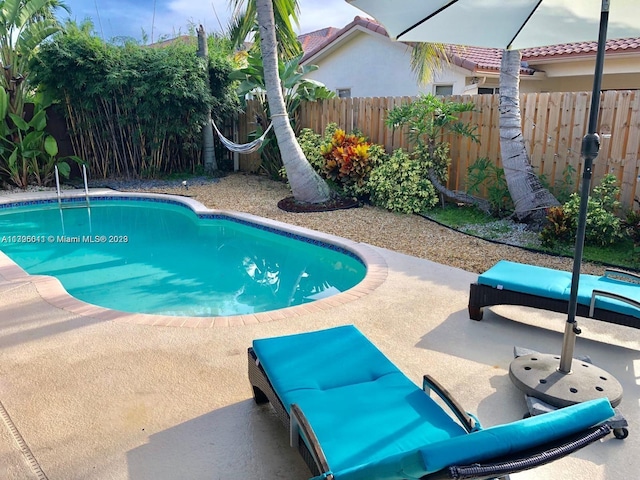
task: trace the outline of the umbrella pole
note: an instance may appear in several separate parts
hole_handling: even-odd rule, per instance
[[[579,280],[586,229],[587,210],[592,173],[593,161],[597,158],[599,147],[599,138],[596,133],[598,119],[609,7],[609,0],[603,0],[592,97],[591,102],[588,132],[583,139],[581,155],[584,161],[579,213],[567,323],[566,321],[561,356],[536,352],[520,354],[516,346],[516,359],[510,364],[509,375],[514,384],[527,395],[559,408],[600,397],[606,396],[614,407],[621,402],[623,394],[622,386],[612,375],[585,360],[578,361],[579,365],[575,371],[571,370],[576,337],[580,332],[576,319]],[[558,367],[558,357],[561,363]]]
[[[576,338],[580,331],[576,319],[579,280],[581,267],[586,230],[587,209],[592,175],[592,165],[598,154],[600,145],[599,137],[596,132],[597,128],[603,71],[609,11],[609,0],[603,0],[600,21],[597,53],[588,127],[588,132],[583,139],[581,149],[581,155],[584,161],[584,167],[582,179],[579,214],[577,229],[568,313],[568,318],[565,326],[559,371],[566,374],[571,372],[572,361]]]

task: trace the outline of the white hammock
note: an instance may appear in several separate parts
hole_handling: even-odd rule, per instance
[[[272,123],[270,123],[266,130],[265,130],[261,136],[250,142],[245,144],[237,144],[226,138],[223,135],[219,130],[213,120],[211,122],[222,144],[228,149],[233,152],[236,152],[242,154],[248,154],[253,153],[258,150],[261,146],[267,134],[272,127]]]

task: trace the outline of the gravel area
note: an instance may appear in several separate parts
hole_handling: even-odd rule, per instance
[[[210,208],[241,211],[362,242],[402,253],[473,272],[480,273],[486,270],[502,259],[572,271],[572,259],[538,253],[514,246],[487,241],[457,231],[416,215],[397,214],[367,205],[360,208],[314,213],[291,213],[280,210],[277,206],[278,201],[292,194],[286,185],[261,176],[242,174],[231,174],[225,177],[209,181],[199,179],[189,180],[186,188],[178,181],[158,183],[134,182],[121,182],[117,184],[119,190],[156,192],[189,196]],[[582,272],[602,275],[604,266],[584,262]]]

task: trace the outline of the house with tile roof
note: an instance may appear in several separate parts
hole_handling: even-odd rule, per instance
[[[490,94],[498,92],[501,55],[501,49],[448,46],[447,61],[440,71],[435,72],[432,82],[426,85],[419,85],[410,66],[412,44],[392,41],[383,27],[373,20],[358,16],[342,29],[332,27],[300,36],[305,54],[301,63],[319,65],[319,69],[309,74],[309,78],[319,81],[343,97],[371,97],[414,96],[420,93],[449,94]],[[521,87],[522,93],[535,92],[591,91],[596,51],[596,41],[527,49],[522,50]],[[608,40],[607,44],[602,89],[607,90],[640,90],[640,38]]]

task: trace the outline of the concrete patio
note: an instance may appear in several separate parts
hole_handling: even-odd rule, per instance
[[[288,447],[288,435],[268,407],[254,405],[246,373],[246,349],[254,338],[286,334],[354,323],[417,384],[425,372],[435,377],[487,426],[520,419],[526,410],[523,396],[511,383],[507,374],[514,344],[544,352],[560,352],[564,316],[516,307],[498,307],[486,311],[484,322],[470,321],[466,310],[469,286],[476,274],[370,246],[383,258],[389,270],[384,282],[369,294],[324,310],[258,323],[212,328],[186,328],[110,321],[56,307],[44,299],[29,277],[0,276],[0,479],[80,480],[267,479],[302,480],[311,476],[297,453]],[[629,422],[630,435],[624,442],[611,437],[553,464],[512,476],[515,480],[534,479],[589,480],[636,478],[640,467],[640,331],[581,319],[582,334],[577,340],[576,355],[587,355],[619,380],[626,391],[620,410]]]

